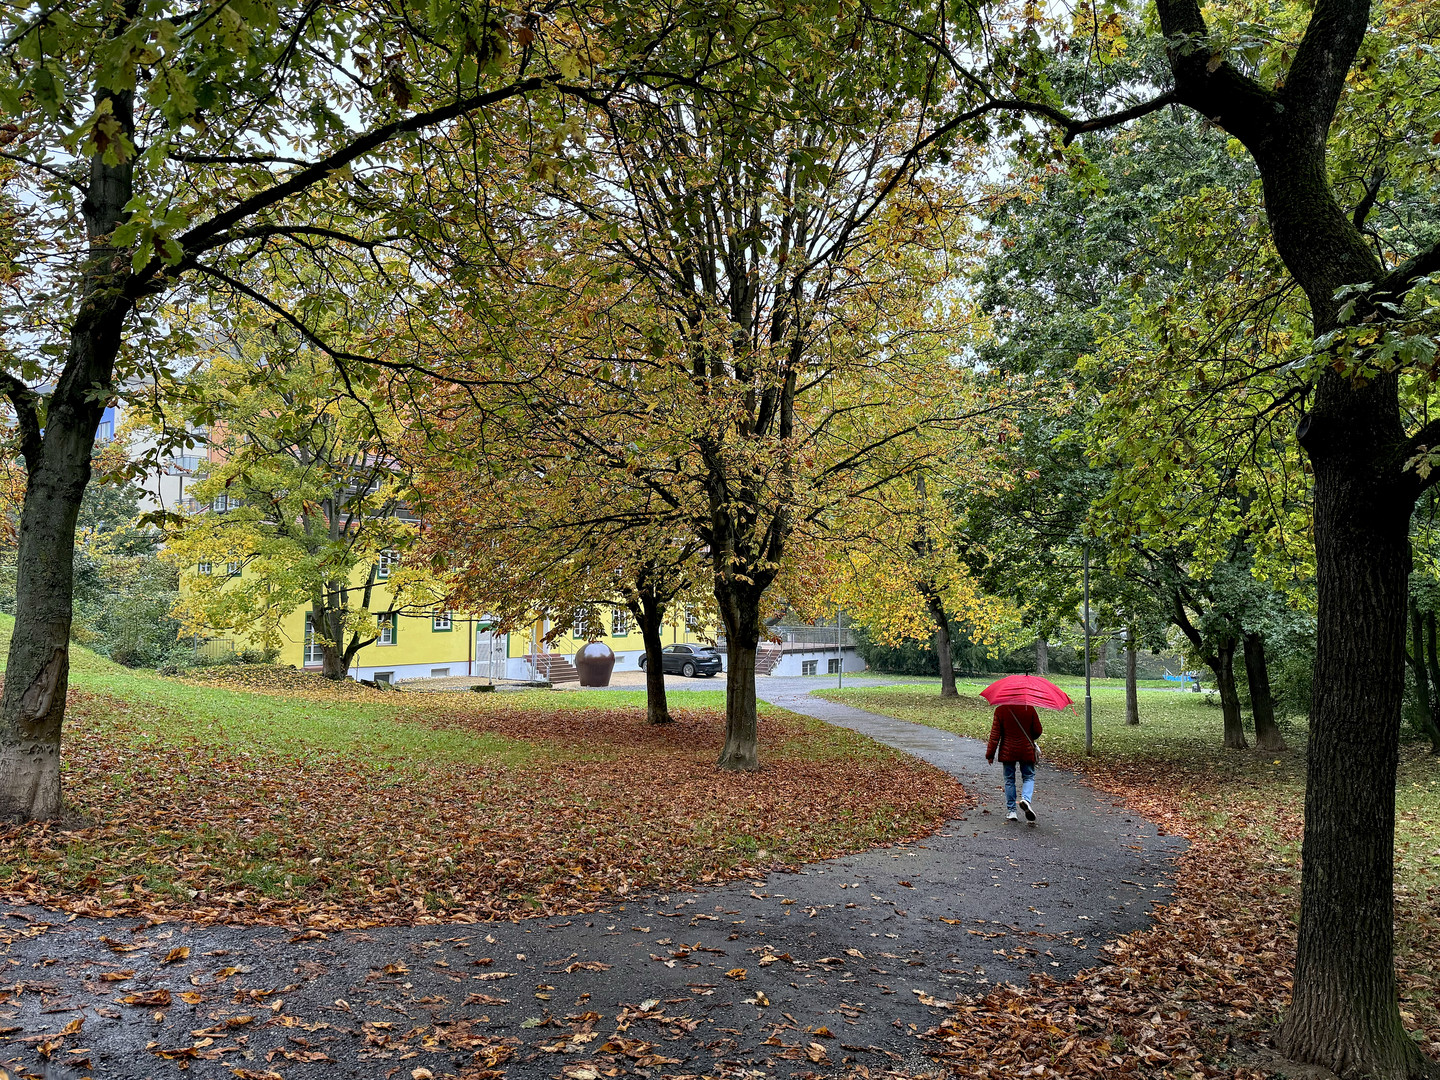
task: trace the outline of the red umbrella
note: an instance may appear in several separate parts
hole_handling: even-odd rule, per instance
[[[1027,704],[1054,710],[1061,710],[1071,705],[1072,701],[1062,689],[1045,679],[1035,675],[1021,674],[1007,676],[998,680],[980,692],[991,705],[1012,704]]]

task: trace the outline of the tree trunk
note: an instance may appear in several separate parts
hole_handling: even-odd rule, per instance
[[[61,814],[60,745],[68,681],[68,650],[71,624],[75,525],[83,492],[90,473],[89,445],[84,452],[56,461],[54,467],[36,470],[29,478],[22,511],[18,542],[15,622],[6,671],[0,743],[0,817],[9,820],[50,819]],[[59,434],[52,418],[46,439],[57,439]]]
[[[651,724],[669,724],[673,719],[669,713],[663,664],[663,641],[662,634],[665,606],[647,597],[641,599],[638,605],[631,609],[640,627],[645,654],[645,666],[647,701],[647,722]]]
[[[1090,678],[1095,679],[1103,679],[1107,677],[1106,670],[1108,655],[1108,639],[1100,638],[1099,640],[1092,642],[1092,656],[1090,660]]]
[[[1430,634],[1426,633],[1426,621],[1412,597],[1411,604],[1411,618],[1413,653],[1406,653],[1415,677],[1418,719],[1420,728],[1431,740],[1431,754],[1440,756],[1440,726],[1436,722],[1431,695],[1435,663],[1434,617],[1432,612],[1429,617]]]
[[[89,481],[96,430],[111,387],[125,319],[135,302],[127,292],[128,256],[107,246],[109,235],[123,220],[133,189],[130,164],[109,165],[99,156],[93,158],[82,210],[92,247],[83,275],[78,308],[70,330],[64,366],[49,401],[42,431],[33,393],[15,378],[7,389],[15,406],[27,478],[17,543],[16,615],[0,707],[0,820],[52,819],[61,813],[60,746],[68,682],[69,641],[73,611],[73,570],[75,527],[83,494]],[[133,133],[132,94],[99,92],[125,133]]]
[[[1437,634],[1437,621],[1435,613],[1429,612],[1425,617],[1426,636],[1425,655],[1425,661],[1428,671],[1430,685],[1440,691],[1440,656],[1437,656]]]
[[[1043,634],[1037,634],[1036,641],[1036,666],[1038,675],[1045,676],[1049,674],[1048,651],[1048,644]]]
[[[758,769],[758,727],[756,685],[756,659],[761,629],[759,591],[742,583],[717,580],[716,595],[726,629],[727,651],[726,708],[726,741],[717,762],[718,768],[737,771],[752,771]]]
[[[1137,651],[1133,629],[1127,636],[1125,654],[1125,724],[1137,727],[1140,722],[1138,704],[1137,671]]]
[[[1405,496],[1390,458],[1401,439],[1397,379],[1384,374],[1359,387],[1328,370],[1320,377],[1314,414],[1302,425],[1301,440],[1314,466],[1317,575],[1317,647],[1302,853],[1302,898],[1293,999],[1279,1034],[1279,1045],[1288,1056],[1327,1067],[1344,1077],[1404,1078],[1425,1075],[1427,1067],[1399,1017],[1393,951],[1393,865],[1395,790],[1404,681],[1411,500]]]
[[[1247,749],[1248,745],[1244,733],[1242,713],[1234,673],[1234,656],[1238,642],[1231,640],[1217,644],[1213,666],[1221,701],[1224,725],[1224,747],[1234,749]]]
[[[1284,751],[1287,747],[1274,717],[1273,701],[1268,674],[1268,666],[1263,638],[1259,634],[1247,633],[1244,637],[1244,658],[1251,699],[1257,749],[1275,752]]]
[[[933,640],[941,682],[940,697],[945,698],[958,698],[953,662],[948,617],[945,611],[943,601],[938,592],[933,590],[923,590],[929,611],[936,627]]]

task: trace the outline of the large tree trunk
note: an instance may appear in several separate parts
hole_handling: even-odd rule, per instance
[[[726,712],[726,740],[716,765],[725,770],[750,771],[758,769],[758,727],[756,685],[756,659],[761,629],[759,591],[743,583],[717,580],[716,595],[726,629],[727,649]]]
[[[1313,406],[1296,431],[1313,467],[1318,626],[1305,807],[1301,912],[1292,1003],[1279,1032],[1278,1045],[1291,1058],[1331,1069],[1347,1080],[1364,1076],[1393,1080],[1435,1074],[1403,1027],[1398,1008],[1393,958],[1393,855],[1395,786],[1402,699],[1410,518],[1419,483],[1405,472],[1406,448],[1395,373],[1352,377],[1325,364],[1318,364]],[[1307,295],[1317,338],[1339,327],[1343,288],[1383,279],[1385,270],[1328,184],[1327,135],[1371,18],[1369,0],[1337,0],[1316,5],[1283,80],[1259,85],[1213,48],[1200,4],[1192,0],[1156,0],[1178,101],[1197,109],[1247,146],[1262,176],[1265,210],[1278,254]]]
[[[936,627],[933,643],[936,654],[941,682],[940,697],[945,698],[958,698],[951,648],[951,642],[948,616],[944,608],[943,600],[935,590],[924,590],[928,610]]]
[[[645,666],[647,701],[647,722],[651,724],[668,724],[674,719],[669,715],[663,664],[663,641],[662,634],[665,606],[650,598],[642,598],[638,605],[631,609],[636,616],[640,628],[645,654]]]
[[[1234,749],[1247,749],[1248,744],[1245,738],[1240,702],[1234,672],[1234,657],[1238,642],[1231,640],[1217,644],[1212,666],[1215,673],[1222,707],[1224,729],[1224,747]]]
[[[60,746],[68,681],[75,528],[83,495],[89,481],[96,430],[111,389],[124,321],[135,301],[126,291],[129,257],[107,246],[108,235],[123,221],[132,190],[131,166],[106,164],[99,155],[91,160],[83,211],[92,247],[82,280],[80,302],[70,331],[64,367],[48,403],[42,432],[33,396],[13,375],[7,389],[15,406],[28,478],[18,536],[15,621],[0,707],[0,819],[52,819],[61,813]],[[112,113],[126,133],[133,133],[132,94],[103,92],[96,96],[110,103]]]
[[[1125,653],[1125,721],[1127,725],[1137,726],[1140,722],[1138,706],[1137,667],[1137,651],[1134,632],[1132,629],[1127,635]]]
[[[90,474],[89,442],[72,433],[73,452],[47,454],[53,461],[30,475],[24,501],[19,532],[14,630],[8,657],[0,725],[0,817],[10,820],[49,819],[61,814],[60,745],[68,681],[75,526],[83,493]],[[46,434],[48,452],[61,437],[53,417]]]
[[[1036,667],[1038,675],[1045,676],[1049,675],[1048,650],[1048,644],[1043,634],[1036,634]]]
[[[1244,658],[1254,720],[1257,749],[1271,751],[1285,751],[1287,747],[1274,717],[1273,701],[1268,674],[1268,666],[1263,638],[1259,634],[1247,633],[1244,637]]]
[[[1329,371],[1321,376],[1315,411],[1300,435],[1314,465],[1318,611],[1317,651],[1302,855],[1302,898],[1293,1001],[1280,1032],[1280,1046],[1289,1055],[1326,1066],[1344,1077],[1404,1078],[1424,1074],[1422,1056],[1404,1031],[1398,1010],[1393,954],[1393,861],[1395,790],[1404,678],[1404,647],[1408,594],[1410,501],[1404,497],[1389,457],[1400,438],[1397,379],[1384,375],[1359,388]]]

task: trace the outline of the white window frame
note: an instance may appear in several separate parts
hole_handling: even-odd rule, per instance
[[[396,616],[394,612],[386,612],[377,614],[377,636],[375,644],[379,646],[392,646],[396,644],[395,630],[396,626]]]
[[[802,660],[802,677],[811,677],[818,675],[818,660]]]
[[[228,577],[237,577],[241,575],[242,569],[242,562],[233,560],[226,563],[226,573]]]
[[[841,669],[842,662],[840,658],[828,658],[827,663],[827,674],[839,674]]]
[[[613,607],[611,614],[611,636],[616,638],[629,636],[630,630],[630,612],[625,607]]]
[[[398,553],[393,549],[386,548],[379,551],[377,558],[376,579],[382,581],[387,580],[399,559]]]
[[[207,576],[211,575],[213,567],[211,562],[206,561],[197,563],[197,574]]]
[[[307,667],[324,665],[323,647],[316,637],[313,612],[306,612],[305,617],[303,656],[302,664]]]
[[[432,632],[448,632],[453,630],[453,613],[449,611],[432,612]]]

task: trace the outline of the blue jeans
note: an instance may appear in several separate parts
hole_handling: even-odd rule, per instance
[[[1008,812],[1017,812],[1016,779],[1015,771],[1017,763],[1020,769],[1022,784],[1022,795],[1029,802],[1033,797],[1035,765],[1031,762],[1021,762],[1002,762],[1005,780],[1004,787]]]

